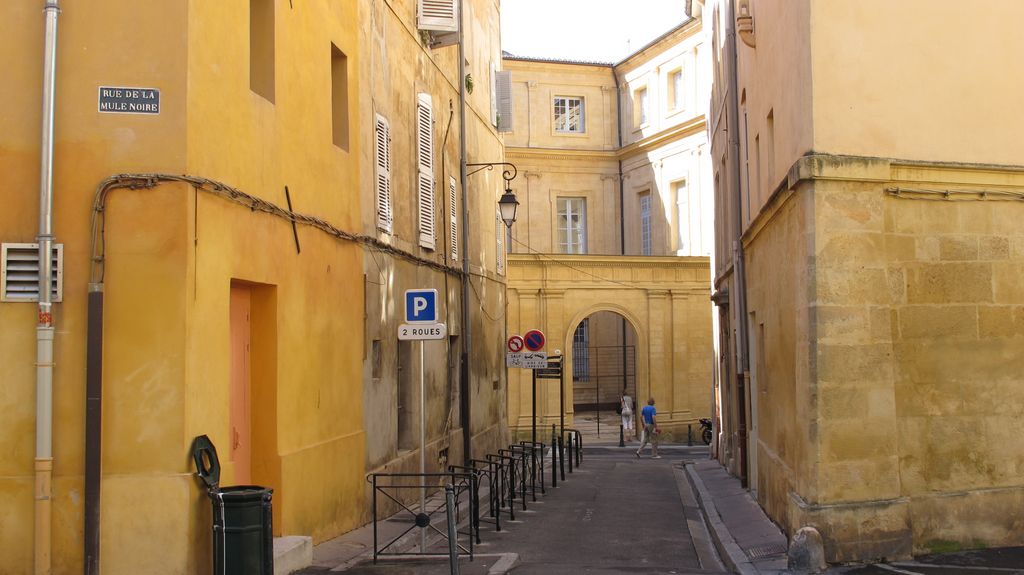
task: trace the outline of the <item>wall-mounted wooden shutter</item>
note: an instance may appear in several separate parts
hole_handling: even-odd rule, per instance
[[[419,94],[417,102],[417,146],[418,168],[417,182],[419,211],[419,244],[423,247],[430,249],[435,249],[435,223],[433,189],[434,178],[433,171],[433,131],[432,100],[430,94]]]
[[[389,124],[385,118],[377,113],[376,117],[375,138],[376,205],[377,213],[377,228],[387,233],[392,233],[392,220],[393,222],[391,203],[391,168]]]
[[[417,25],[420,30],[447,32],[453,32],[458,30],[458,5],[457,0],[418,0]]]
[[[455,177],[450,177],[449,184],[449,195],[450,225],[449,229],[450,235],[451,258],[454,262],[458,260],[458,248],[459,244],[458,235],[458,217],[457,186]]]
[[[496,73],[494,90],[496,94],[497,116],[497,120],[496,125],[499,132],[513,132],[513,115],[512,96],[511,75],[511,71],[498,71]]]

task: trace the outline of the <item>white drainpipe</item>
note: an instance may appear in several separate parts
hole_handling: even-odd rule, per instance
[[[39,294],[36,335],[37,339],[37,396],[35,478],[35,533],[34,572],[38,575],[51,574],[51,485],[53,464],[52,451],[52,411],[53,347],[54,332],[51,296],[52,269],[50,264],[54,237],[52,233],[54,129],[54,102],[56,71],[57,23],[59,11],[58,0],[47,0],[45,6],[45,27],[43,81],[43,98],[41,142],[40,197],[39,233],[37,239],[39,246]]]

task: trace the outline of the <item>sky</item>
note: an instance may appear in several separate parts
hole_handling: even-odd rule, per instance
[[[501,0],[501,13],[502,49],[516,56],[616,63],[685,20],[685,0]]]

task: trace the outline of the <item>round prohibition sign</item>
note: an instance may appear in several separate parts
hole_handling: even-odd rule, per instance
[[[526,348],[530,351],[538,351],[545,346],[545,336],[540,330],[529,330],[523,337]]]
[[[521,352],[524,346],[524,340],[521,336],[517,335],[513,335],[509,337],[507,343],[507,347],[509,352],[516,353]]]

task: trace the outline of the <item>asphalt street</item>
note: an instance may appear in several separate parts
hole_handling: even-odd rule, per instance
[[[513,551],[519,554],[519,561],[511,572],[517,575],[568,573],[635,573],[666,574],[697,573],[703,571],[687,525],[687,515],[699,516],[699,509],[684,506],[672,467],[681,461],[681,451],[664,451],[661,459],[635,458],[634,448],[596,447],[587,449],[584,464],[555,489],[518,522],[509,525],[492,546],[499,551]]]
[[[554,489],[548,483],[546,496],[538,494],[538,502],[530,501],[526,512],[517,506],[515,522],[503,517],[501,533],[494,531],[493,525],[484,525],[474,561],[461,560],[461,575],[471,575],[501,572],[522,575],[581,573],[604,574],[644,573],[653,575],[725,573],[721,565],[709,560],[710,546],[706,532],[698,534],[696,547],[690,529],[696,526],[703,531],[700,511],[679,464],[685,457],[706,457],[704,448],[677,448],[662,450],[662,459],[636,457],[634,447],[588,447],[582,464]],[[390,575],[450,573],[445,559],[384,560],[377,565],[364,564],[350,566],[345,572],[352,574],[383,574]],[[516,557],[510,569],[494,570],[503,557]],[[300,572],[304,574],[321,573],[327,571],[311,568]],[[710,569],[702,566],[701,559],[712,564]]]

